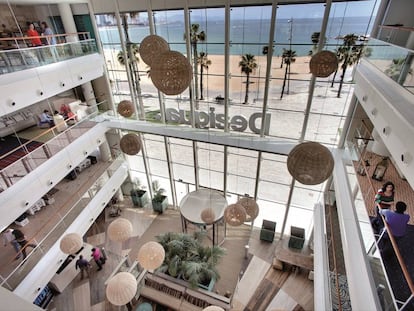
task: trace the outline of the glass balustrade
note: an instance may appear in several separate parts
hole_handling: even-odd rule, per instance
[[[64,233],[66,230],[80,214],[96,195],[104,184],[108,181],[115,171],[123,164],[124,160],[120,157],[110,163],[103,173],[96,179],[88,179],[85,183],[83,188],[88,190],[82,194],[74,194],[75,198],[72,198],[60,207],[59,210],[52,214],[44,226],[52,226],[44,238],[40,233],[31,238],[31,242],[37,244],[36,248],[28,254],[27,258],[23,261],[12,271],[7,275],[2,275],[2,280],[1,285],[13,291],[27,275],[39,262]],[[73,199],[75,199],[75,203],[72,204]]]
[[[0,157],[0,164],[3,168],[0,172],[0,187],[4,190],[10,187],[31,172],[40,165],[45,162],[92,128],[97,122],[93,120],[100,111],[96,111],[68,128],[64,132],[59,132],[60,124],[56,124],[55,127],[46,130],[39,135],[21,145]],[[16,157],[19,159],[15,161]],[[18,133],[15,135],[18,137]]]
[[[365,56],[368,61],[375,66],[385,74],[412,93],[414,93],[414,65],[413,61],[414,51],[404,48],[382,41],[375,39],[370,39],[366,48]]]
[[[81,41],[71,42],[65,42],[54,45],[46,45],[35,47],[28,47],[24,40],[24,39],[17,38],[15,39],[0,39],[0,74],[4,74],[42,66],[66,60],[91,54],[98,52],[95,40],[93,39],[85,39]]]

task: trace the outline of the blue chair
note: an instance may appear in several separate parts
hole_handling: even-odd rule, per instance
[[[139,304],[136,309],[135,311],[153,311],[153,309],[150,303],[144,302],[140,304]]]

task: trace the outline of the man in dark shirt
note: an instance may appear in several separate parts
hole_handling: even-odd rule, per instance
[[[25,236],[23,232],[18,229],[14,229],[12,233],[19,244],[21,248],[21,252],[23,255],[23,261],[27,256],[26,251],[26,247],[30,246],[30,247],[34,248],[38,246],[37,245],[32,243],[28,243]]]
[[[89,269],[91,265],[90,264],[86,259],[85,260],[81,254],[76,262],[75,267],[76,271],[79,267],[81,274],[81,281],[84,277],[84,272],[85,270],[87,275],[89,278]]]

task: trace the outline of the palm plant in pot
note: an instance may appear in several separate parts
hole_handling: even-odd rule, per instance
[[[130,191],[131,198],[133,202],[134,206],[140,207],[144,207],[145,205],[148,201],[148,194],[141,182],[139,178],[136,178],[132,185],[132,189]]]
[[[161,213],[167,208],[168,204],[168,198],[165,194],[166,190],[162,188],[159,182],[160,181],[154,180],[152,183],[153,197],[152,202],[153,210],[158,212]]]
[[[188,234],[168,232],[164,234],[157,236],[157,240],[165,248],[165,259],[158,271],[165,273],[173,277],[186,280],[191,288],[195,288],[199,287],[208,290],[212,290],[215,283],[220,277],[216,267],[219,261],[225,253],[224,249],[218,246],[206,246],[202,244],[202,234],[192,236]]]

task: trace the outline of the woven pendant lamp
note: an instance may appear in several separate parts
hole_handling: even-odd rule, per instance
[[[310,61],[309,65],[311,73],[317,77],[327,77],[337,70],[338,66],[338,59],[335,53],[328,51],[324,50],[317,53],[313,55]]]
[[[132,300],[135,295],[137,291],[137,282],[133,274],[126,272],[119,272],[109,280],[106,289],[106,296],[110,303],[114,305],[119,306],[125,305]]]
[[[215,220],[216,216],[214,210],[210,207],[211,208],[207,208],[203,209],[200,216],[203,222],[205,222],[207,224],[212,224]]]
[[[149,35],[142,40],[140,44],[139,51],[141,58],[147,65],[151,67],[153,65],[154,61],[158,56],[161,53],[165,52],[169,50],[169,47],[168,42],[161,37],[156,35]]]
[[[144,244],[140,249],[137,256],[137,260],[144,269],[151,270],[157,269],[163,263],[165,256],[165,251],[162,245],[153,241],[151,241]]]
[[[151,66],[151,78],[154,85],[157,89],[167,95],[178,95],[188,88],[192,78],[192,68],[187,58],[179,52],[175,51],[167,51],[158,55],[158,56]]]
[[[240,199],[237,203],[243,206],[246,212],[246,221],[253,221],[258,216],[259,212],[259,207],[255,200],[252,198],[247,197]]]
[[[287,160],[287,167],[289,172],[292,176],[294,178],[301,183],[307,185],[315,185],[323,182],[331,176],[334,165],[334,161],[331,153],[327,147],[315,142],[304,142],[293,148],[289,154]]]
[[[80,250],[81,249],[83,245],[83,241],[81,236],[77,233],[70,233],[68,234],[67,234],[61,239],[60,244],[60,249],[66,254],[73,254]]]
[[[231,204],[225,209],[224,214],[225,221],[230,225],[234,226],[238,226],[242,224],[246,221],[246,212],[243,206],[237,203],[235,204]]]
[[[226,311],[222,308],[217,306],[209,306],[205,308],[201,311]]]
[[[134,111],[134,107],[133,103],[129,100],[122,100],[118,105],[117,110],[120,115],[124,117],[131,117],[135,110]]]
[[[110,223],[107,230],[108,236],[110,240],[118,242],[122,242],[127,240],[132,236],[133,228],[133,227],[130,221],[124,218],[118,218]]]
[[[129,155],[134,155],[138,154],[141,149],[142,144],[141,140],[138,135],[132,133],[128,133],[121,138],[120,143],[120,147],[123,152]]]

